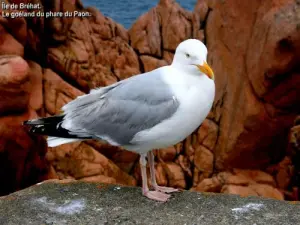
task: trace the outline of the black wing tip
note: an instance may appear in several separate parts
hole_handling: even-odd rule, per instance
[[[53,116],[41,118],[38,118],[30,120],[23,121],[23,125],[39,125],[52,124],[56,124],[60,122],[61,122],[64,117],[64,115],[57,115]]]
[[[29,120],[23,121],[22,125],[36,125],[40,124],[41,121],[38,119],[34,119],[36,120]]]
[[[22,124],[23,125],[31,125],[31,121],[29,120],[25,120],[27,121],[23,121]]]

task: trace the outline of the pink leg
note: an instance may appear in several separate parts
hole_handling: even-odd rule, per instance
[[[155,171],[154,156],[152,151],[151,151],[149,152],[148,153],[148,158],[150,167],[151,181],[153,188],[157,191],[165,192],[166,193],[177,192],[180,190],[170,187],[168,187],[158,186],[157,181],[156,183]]]
[[[140,161],[142,180],[142,185],[143,195],[153,200],[165,202],[169,199],[170,195],[157,191],[149,191],[147,180],[146,163],[146,156],[145,154],[141,154],[140,157]]]

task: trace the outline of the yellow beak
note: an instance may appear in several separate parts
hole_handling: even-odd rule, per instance
[[[205,61],[203,65],[196,65],[201,72],[207,75],[210,79],[214,80],[214,73],[210,66],[209,66]]]

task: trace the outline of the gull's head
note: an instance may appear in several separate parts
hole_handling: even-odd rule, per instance
[[[205,45],[200,41],[196,39],[187,39],[179,44],[176,50],[172,64],[172,66],[182,69],[196,75],[204,74],[211,79],[214,80],[214,75],[213,71],[209,65],[207,63],[207,49]]]

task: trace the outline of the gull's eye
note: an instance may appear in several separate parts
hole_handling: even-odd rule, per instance
[[[188,59],[190,56],[190,54],[186,53],[185,54]]]

